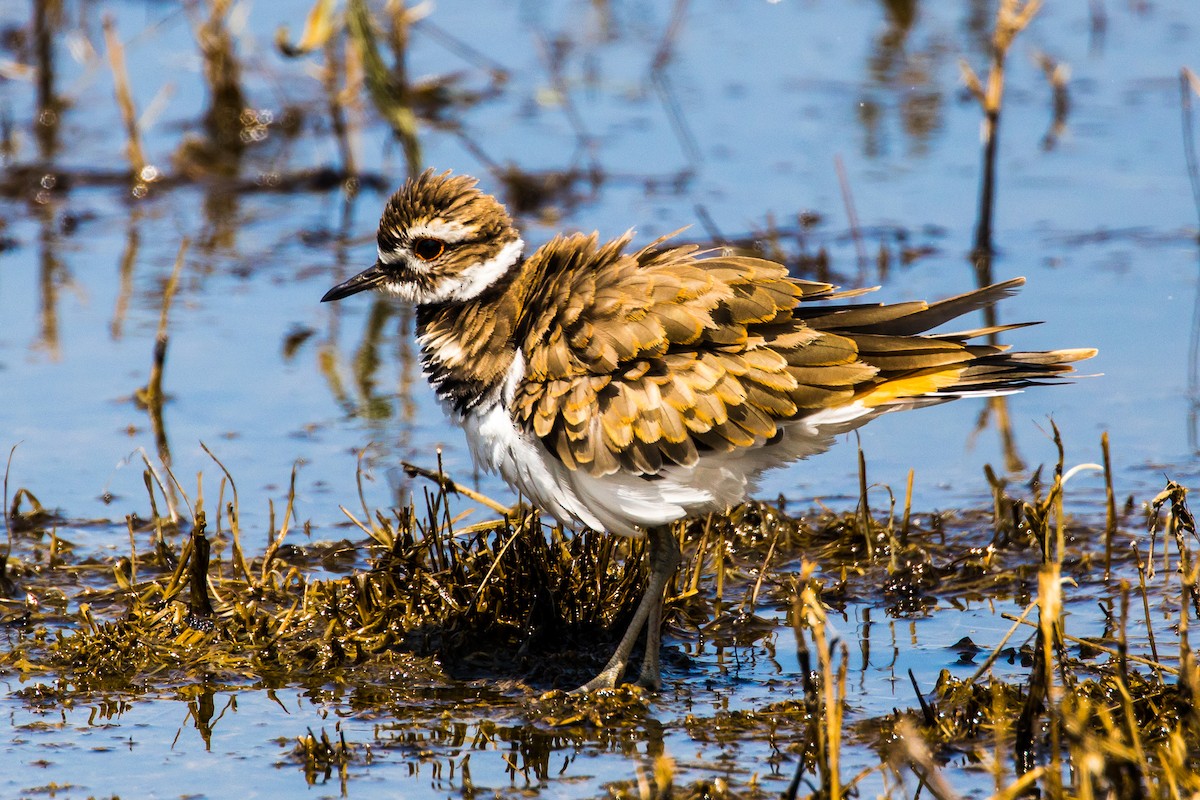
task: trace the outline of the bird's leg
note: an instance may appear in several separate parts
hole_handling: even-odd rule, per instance
[[[647,532],[651,549],[651,586],[659,586],[654,594],[655,602],[646,622],[646,644],[642,666],[637,683],[645,688],[657,691],[661,689],[660,658],[662,611],[666,586],[681,562],[682,557],[678,540],[668,525],[651,529]]]
[[[647,619],[660,620],[664,588],[680,559],[678,545],[668,527],[657,527],[647,530],[647,539],[650,555],[650,574],[647,586],[633,617],[616,650],[602,671],[590,681],[574,690],[572,694],[580,694],[604,688],[613,688],[623,675],[638,636],[644,628],[648,630],[648,637],[655,637],[653,677],[658,678],[658,639],[660,632],[657,624],[651,629],[647,629]],[[651,655],[648,643],[647,658]],[[643,667],[643,678],[647,670]]]

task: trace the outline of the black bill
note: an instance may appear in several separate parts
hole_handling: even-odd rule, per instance
[[[375,287],[388,277],[384,267],[381,263],[376,262],[373,266],[328,290],[321,299],[321,302],[335,301]]]

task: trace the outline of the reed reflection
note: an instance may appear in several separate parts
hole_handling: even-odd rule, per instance
[[[885,27],[868,56],[867,73],[869,79],[859,97],[856,112],[864,133],[864,153],[869,159],[881,156],[889,150],[885,126],[887,106],[894,105],[899,116],[900,130],[905,135],[911,154],[920,155],[927,153],[932,136],[943,126],[945,94],[938,81],[945,58],[945,46],[935,34],[927,34],[922,42],[914,44],[914,36],[919,30],[917,0],[880,0],[885,12]],[[883,103],[875,95],[880,88],[896,96],[894,103]]]
[[[61,37],[64,20],[62,0],[36,0],[33,4],[33,19],[32,23],[34,59],[36,72],[36,115],[33,122],[34,137],[37,142],[40,160],[44,163],[51,162],[59,150],[59,139],[61,116],[65,106],[55,89],[55,40]]]
[[[39,313],[39,331],[35,349],[46,354],[51,361],[58,361],[61,355],[60,337],[59,302],[60,289],[70,284],[70,275],[58,252],[61,242],[57,219],[57,204],[49,201],[37,205],[35,212],[39,220],[38,243],[39,287],[40,298]]]
[[[142,211],[140,207],[136,206],[130,209],[126,224],[126,238],[119,265],[119,288],[112,318],[110,322],[110,336],[114,341],[121,340],[129,308],[130,300],[133,292],[135,269],[141,246],[141,229]]]

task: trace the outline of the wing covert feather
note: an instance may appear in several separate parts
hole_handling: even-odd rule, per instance
[[[765,446],[778,439],[781,426],[817,411],[857,402],[874,408],[934,394],[999,389],[1050,380],[1070,370],[1066,363],[1085,356],[1075,352],[1005,353],[999,345],[967,344],[965,339],[1009,328],[1000,326],[938,336],[919,336],[930,327],[992,303],[1014,291],[1020,281],[1010,281],[933,304],[909,302],[890,305],[845,303],[863,290],[837,291],[829,284],[791,279],[782,265],[753,257],[705,254],[690,246],[659,248],[662,241],[626,254],[630,234],[602,246],[595,235],[559,237],[537,251],[524,266],[528,281],[520,340],[526,367],[526,378],[517,385],[512,405],[518,424],[543,441],[568,467],[603,476],[620,470],[651,477],[670,465],[693,466],[706,452]]]

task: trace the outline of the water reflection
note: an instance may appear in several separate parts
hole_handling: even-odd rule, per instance
[[[228,24],[233,4],[224,0],[208,3],[209,17],[196,24],[196,38],[203,61],[203,72],[208,91],[208,105],[201,118],[207,141],[191,155],[194,160],[202,161],[206,169],[229,178],[238,174],[241,159],[249,139],[249,121],[246,116],[248,106],[242,86],[241,65]]]
[[[55,41],[61,34],[60,29],[64,20],[62,0],[34,0],[32,27],[36,73],[36,114],[34,120],[34,135],[38,145],[39,157],[43,163],[49,163],[59,151],[59,141],[60,119],[63,105],[55,90]]]
[[[1006,471],[1011,474],[1023,472],[1026,465],[1019,452],[1015,434],[1008,408],[1008,399],[1004,396],[986,398],[984,406],[977,417],[975,427],[971,435],[972,439],[988,428],[990,422],[994,422],[1000,441]],[[977,251],[972,258],[977,287],[988,286],[995,282],[992,270],[992,255],[990,251]],[[1000,326],[999,315],[995,305],[983,309],[985,327],[991,328]],[[986,336],[989,345],[1001,345],[999,333],[993,332]]]
[[[402,146],[409,176],[415,176],[424,167],[413,102],[413,92],[407,75],[407,55],[410,25],[422,11],[407,8],[404,1],[390,5],[389,33],[388,42],[394,56],[391,68],[384,64],[373,29],[374,21],[364,0],[350,0],[347,11],[347,26],[362,62],[365,80],[372,101]]]
[[[205,751],[211,751],[215,709],[215,696],[216,692],[213,687],[206,685],[196,687],[195,692],[189,692],[190,696],[187,700],[187,710],[185,718],[176,735],[176,742],[182,733],[189,720],[202,739]],[[231,695],[222,713],[231,708],[236,709],[235,697]]]
[[[176,294],[190,244],[186,238],[180,243],[173,270],[163,288],[159,321],[153,349],[151,364],[146,385],[135,390],[134,399],[137,404],[146,410],[150,422],[159,461],[169,475],[171,471],[172,463],[170,446],[163,414],[163,408],[167,397],[163,387],[163,381],[168,352],[170,325],[170,310]],[[173,510],[178,504],[176,481],[170,480],[164,490],[167,494],[168,504]]]
[[[126,225],[126,238],[119,265],[119,288],[110,326],[110,335],[113,340],[120,340],[129,310],[129,304],[134,288],[134,279],[135,269],[141,245],[141,223],[143,214],[139,205],[130,209]]]
[[[57,220],[57,204],[49,202],[37,204],[35,212],[39,222],[38,237],[39,283],[40,295],[40,327],[35,349],[43,352],[54,362],[61,357],[59,333],[59,296],[62,289],[70,284],[70,274],[57,252],[61,243]]]
[[[930,138],[942,127],[944,93],[938,82],[948,49],[937,35],[930,35],[926,43],[914,46],[911,40],[918,13],[917,0],[880,0],[886,12],[886,25],[868,56],[867,73],[870,79],[859,99],[857,114],[864,131],[864,154],[869,158],[876,158],[887,153],[889,149],[884,127],[886,109],[891,104],[879,101],[874,95],[875,86],[882,88],[900,98],[896,108],[900,118],[901,129],[908,139],[910,152],[914,155],[924,155],[928,150]]]
[[[340,343],[342,322],[341,307],[329,303],[326,334],[316,350],[316,367],[333,399],[346,415],[359,417],[365,421],[373,439],[395,445],[400,453],[407,453],[418,408],[413,395],[418,365],[412,333],[413,329],[412,310],[375,296],[364,322],[360,340],[348,365],[343,363]],[[354,195],[348,193],[343,200],[340,230],[335,239],[334,256],[340,275],[359,271],[363,266],[355,264],[363,249],[354,245],[353,219]],[[379,388],[380,367],[396,367],[398,374],[395,386]],[[351,389],[343,375],[348,371]]]

